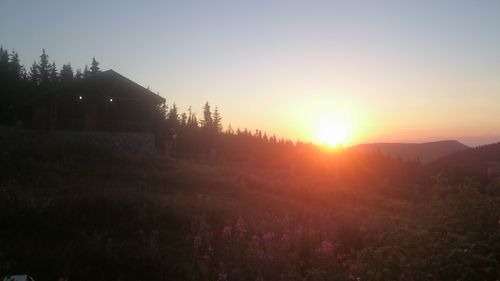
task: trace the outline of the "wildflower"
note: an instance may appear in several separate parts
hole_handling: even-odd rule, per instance
[[[222,232],[222,236],[223,238],[227,238],[231,236],[232,228],[231,226],[224,226]]]
[[[246,226],[244,220],[242,218],[238,218],[238,219],[235,226],[235,231],[240,237],[244,236],[247,232]]]
[[[317,251],[321,254],[327,256],[331,256],[333,253],[333,245],[331,242],[327,241],[322,241],[320,246]]]
[[[270,241],[274,239],[274,233],[272,232],[268,232],[266,233],[262,236],[262,239],[265,241]]]
[[[227,281],[227,274],[223,263],[221,262],[219,265],[220,269],[218,275],[217,281]]]
[[[254,257],[259,260],[266,260],[267,258],[266,254],[264,250],[261,245],[260,239],[258,236],[254,235],[251,240],[249,247],[249,251],[253,257]]]
[[[227,281],[227,273],[224,271],[220,271],[218,274],[218,276],[217,281]]]
[[[287,232],[283,233],[283,234],[281,238],[281,242],[282,246],[284,249],[288,249],[290,246],[290,236],[288,232]]]

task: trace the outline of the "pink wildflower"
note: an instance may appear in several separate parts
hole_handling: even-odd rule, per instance
[[[273,240],[275,235],[274,234],[273,232],[269,232],[265,233],[263,236],[262,234],[262,239],[265,241],[269,241]]]
[[[218,274],[218,276],[217,281],[227,281],[227,273],[224,271],[220,271]]]
[[[222,231],[222,236],[223,238],[227,238],[231,236],[232,228],[231,226],[224,226],[224,227]]]
[[[227,274],[223,263],[222,262],[219,264],[220,270],[220,272],[219,270],[217,281],[227,281]]]
[[[252,238],[252,239],[249,246],[249,251],[252,256],[259,260],[266,260],[267,258],[267,256],[262,246],[261,245],[261,241],[259,237],[255,235]]]
[[[240,237],[244,236],[247,232],[246,226],[244,220],[242,218],[238,218],[238,219],[235,226],[235,231]]]
[[[285,249],[288,249],[290,246],[290,236],[288,232],[284,232],[281,238],[282,247]]]
[[[333,253],[333,245],[331,242],[327,241],[322,241],[320,246],[317,251],[323,255],[327,256],[331,256]]]

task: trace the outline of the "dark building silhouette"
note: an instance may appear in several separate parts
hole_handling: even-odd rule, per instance
[[[58,86],[43,93],[36,97],[28,103],[27,108],[29,115],[29,127],[37,129],[57,130],[90,131],[133,132],[144,132],[153,130],[155,111],[155,107],[165,102],[165,99],[112,70],[109,70],[94,74],[89,77]]]

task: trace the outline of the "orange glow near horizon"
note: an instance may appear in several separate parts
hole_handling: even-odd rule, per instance
[[[334,148],[347,147],[361,142],[369,136],[372,132],[372,120],[366,116],[370,113],[365,108],[363,103],[353,99],[347,100],[341,100],[332,97],[328,98],[317,98],[313,100],[299,100],[292,104],[286,109],[288,115],[284,116],[284,120],[290,120],[288,124],[293,124],[293,129],[287,130],[289,135],[294,135],[301,141],[308,142],[328,148]]]
[[[349,135],[349,130],[348,125],[343,122],[336,120],[324,120],[318,129],[318,131],[315,140],[320,144],[333,148],[338,147],[342,147],[348,139]]]

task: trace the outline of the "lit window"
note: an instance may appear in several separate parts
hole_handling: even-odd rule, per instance
[[[82,96],[78,96],[78,100],[83,100],[83,97]]]
[[[113,102],[113,98],[109,98],[109,102]]]

